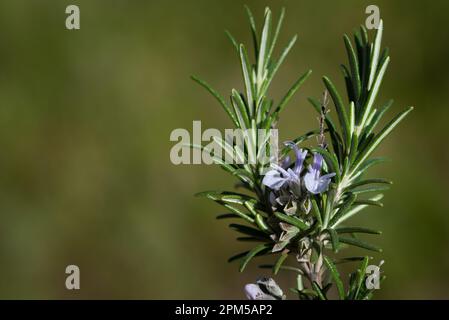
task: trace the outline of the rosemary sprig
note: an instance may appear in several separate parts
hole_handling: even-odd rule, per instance
[[[341,226],[350,218],[368,206],[381,206],[382,193],[392,182],[380,179],[363,179],[370,166],[383,162],[384,158],[372,158],[374,151],[413,108],[409,107],[397,115],[382,129],[376,129],[380,121],[392,104],[391,100],[382,107],[377,106],[377,98],[384,75],[390,61],[388,50],[381,47],[383,25],[381,21],[373,40],[369,39],[368,31],[362,26],[354,35],[354,42],[345,34],[344,43],[348,57],[349,66],[342,65],[342,71],[346,86],[346,100],[328,77],[322,77],[325,89],[321,103],[311,97],[309,100],[318,113],[318,129],[294,139],[280,152],[283,157],[293,148],[297,158],[294,164],[279,164],[264,177],[262,173],[265,164],[257,163],[228,164],[224,158],[215,157],[215,161],[240,180],[240,184],[250,191],[251,195],[227,191],[213,191],[198,193],[225,207],[229,212],[218,217],[242,220],[242,224],[231,223],[230,227],[241,235],[237,240],[258,243],[252,249],[234,256],[229,260],[241,260],[240,271],[244,270],[252,259],[258,256],[270,254],[280,255],[271,267],[276,275],[281,269],[298,272],[297,286],[293,291],[297,293],[300,299],[326,299],[329,288],[335,284],[340,299],[370,299],[374,290],[364,286],[370,256],[335,259],[331,257],[345,246],[353,246],[373,251],[381,251],[378,247],[356,238],[355,234],[380,234],[380,232],[357,226]],[[196,77],[191,77],[211,93],[218,101],[236,128],[269,130],[276,127],[280,114],[310,74],[310,70],[301,75],[277,104],[268,96],[269,88],[277,72],[298,38],[294,35],[279,56],[275,58],[273,54],[286,12],[282,9],[275,28],[272,27],[272,11],[266,7],[262,29],[258,29],[252,12],[247,8],[254,48],[255,56],[253,60],[249,59],[245,45],[240,43],[227,31],[228,36],[236,51],[242,72],[244,92],[232,89],[228,102],[204,81]],[[261,281],[246,287],[258,292],[247,292],[248,297],[281,298],[284,294],[270,281]],[[338,271],[337,262],[361,261],[361,266],[352,274],[346,287]],[[257,138],[253,136],[237,152],[242,160],[248,160],[250,149],[258,153],[268,146],[256,142]],[[236,147],[235,141],[217,138],[216,142],[228,153],[234,152]],[[306,140],[315,136],[319,145],[315,148],[296,148]],[[307,173],[303,174],[303,164],[311,161],[306,152],[315,155]],[[331,100],[335,109],[336,120],[331,116],[329,106]],[[283,265],[293,257],[297,266]],[[304,285],[303,278],[308,280],[308,286]],[[316,182],[315,189],[308,185]],[[275,179],[280,186],[272,184]]]

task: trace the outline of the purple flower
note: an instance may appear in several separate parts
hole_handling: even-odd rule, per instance
[[[305,186],[308,191],[314,194],[318,194],[326,191],[330,183],[332,177],[335,176],[335,173],[331,173],[321,176],[321,170],[323,163],[323,158],[321,154],[316,153],[314,156],[313,164],[308,167],[308,172],[305,174],[304,179]]]
[[[290,185],[299,185],[300,181],[299,176],[302,169],[303,163],[307,154],[307,151],[303,151],[296,146],[293,142],[287,142],[286,145],[291,147],[295,151],[296,159],[293,169],[290,168],[286,169],[288,166],[289,158],[283,161],[282,166],[275,164],[270,165],[273,169],[267,172],[262,182],[265,185],[274,190],[278,191],[287,184]]]
[[[302,169],[303,163],[305,159],[307,154],[307,150],[302,151],[304,150],[298,148],[298,147],[294,142],[290,141],[289,141],[285,143],[285,145],[290,147],[294,150],[296,158],[295,165],[293,169],[294,172],[298,177]]]
[[[276,191],[280,189],[288,183],[299,183],[299,176],[295,174],[293,170],[289,168],[286,170],[280,166],[275,164],[270,165],[273,169],[267,172],[262,182],[263,184]]]

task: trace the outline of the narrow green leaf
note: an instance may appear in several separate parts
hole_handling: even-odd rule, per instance
[[[343,203],[343,204],[338,210],[332,217],[330,221],[329,226],[331,227],[335,226],[340,219],[349,212],[356,199],[357,198],[355,194],[351,193],[349,193],[347,198]]]
[[[260,43],[260,48],[258,56],[257,69],[257,88],[260,89],[263,80],[266,64],[266,57],[268,45],[268,40],[270,32],[271,26],[271,10],[267,9],[265,14],[264,25],[262,31]]]
[[[357,169],[362,162],[366,160],[369,156],[378,146],[391,132],[407,115],[407,114],[413,110],[413,106],[408,108],[399,114],[388,123],[375,138],[367,147],[356,161],[356,163],[354,167],[353,172]]]
[[[382,252],[382,249],[376,246],[370,244],[366,242],[359,239],[353,238],[341,237],[340,235],[339,240],[340,242],[345,243],[351,245],[369,250],[378,252]]]
[[[353,101],[351,101],[350,104],[350,111],[349,120],[350,126],[350,130],[349,134],[351,135],[352,138],[355,129],[355,105]],[[352,150],[352,143],[351,145],[351,152]],[[351,139],[355,140],[354,139],[354,138]]]
[[[263,218],[260,214],[256,214],[255,219],[255,221],[258,227],[265,232],[270,233],[272,232],[270,227],[268,226]]]
[[[313,289],[317,295],[320,300],[327,300],[324,293],[323,294],[322,290],[318,284],[314,281],[313,283],[312,281],[312,285]]]
[[[335,262],[334,260],[334,264],[339,264],[351,262],[357,261],[361,261],[365,258],[362,256],[356,256],[354,257],[347,257],[339,259],[338,258]]]
[[[242,242],[260,242],[266,240],[266,239],[254,237],[237,237],[236,240]]]
[[[344,286],[339,273],[335,265],[334,264],[328,257],[324,256],[324,261],[328,270],[329,270],[334,281],[336,285],[339,296],[341,300],[344,300],[346,295],[345,294]]]
[[[333,189],[329,189],[327,193],[325,198],[323,200],[323,227],[326,228],[329,226],[330,221],[333,208],[334,201],[337,190]]]
[[[339,248],[339,239],[337,234],[335,230],[331,228],[329,228],[324,231],[327,232],[329,234],[332,245],[333,250],[336,254],[338,252]]]
[[[390,48],[386,47],[382,50],[382,55],[381,53],[379,60],[381,65],[385,60],[386,60],[389,55],[389,49]]]
[[[227,104],[221,95],[209,85],[209,84],[202,80],[194,76],[190,78],[206,89],[209,93],[213,95],[220,104],[236,126],[238,126],[238,122],[236,117],[231,109]]]
[[[355,206],[348,211],[333,224],[334,227],[348,219],[365,208],[369,206],[367,205],[358,205],[356,206]],[[379,194],[370,199],[370,200],[377,201],[383,198],[383,194]]]
[[[380,69],[376,77],[372,88],[370,92],[369,93],[365,108],[364,107],[363,116],[360,122],[360,132],[361,134],[365,126],[368,117],[370,114],[372,107],[373,106],[382,81],[384,75],[388,66],[390,59],[388,56],[380,67]]]
[[[245,225],[237,224],[234,223],[229,225],[230,228],[245,235],[254,237],[261,238],[270,239],[268,235],[263,232],[259,230]]]
[[[249,262],[249,261],[257,255],[265,251],[271,247],[273,246],[270,244],[260,244],[249,251],[242,261],[239,270],[242,273]]]
[[[304,286],[302,278],[302,276],[303,275],[299,274],[297,276],[297,288],[299,292],[303,290],[304,290]]]
[[[358,170],[358,172],[362,173],[364,172],[371,167],[377,164],[383,163],[384,162],[389,161],[389,159],[384,157],[377,157],[368,160],[361,164]]]
[[[343,228],[338,228],[334,230],[339,234],[352,233],[358,233],[375,234],[379,235],[383,233],[380,231],[375,230],[367,228],[361,227],[341,227]]]
[[[230,257],[229,259],[228,257],[228,261],[229,263],[234,261],[239,260],[244,257],[249,253],[249,251],[245,251],[245,252],[240,253]]]
[[[379,60],[379,55],[381,47],[382,36],[383,32],[383,21],[381,20],[377,29],[375,39],[373,46],[373,51],[371,59],[370,74],[368,88],[368,90],[371,90],[376,73]]]
[[[245,220],[251,223],[253,223],[255,222],[253,218],[249,216],[245,213],[239,209],[236,208],[228,204],[224,203],[222,205],[234,213],[238,215]]]
[[[247,13],[250,24],[252,36],[256,59],[257,59],[259,46],[258,43],[258,37],[256,25],[254,17],[250,9],[246,4],[245,6],[244,6]]]
[[[279,219],[296,227],[300,229],[301,230],[307,230],[309,227],[306,223],[299,219],[279,212],[274,212],[275,216]]]
[[[269,63],[270,59],[271,61],[272,54],[278,38],[282,25],[284,19],[285,11],[285,7],[281,8],[281,11],[275,31],[273,38],[271,42],[269,51],[267,55],[266,63]]]
[[[312,211],[318,222],[318,225],[321,227],[323,223],[321,214],[320,210],[318,206],[318,204],[315,198],[311,198],[312,207]]]
[[[277,116],[283,110],[291,98],[305,81],[310,75],[313,71],[309,70],[299,78],[293,85],[282,99],[274,112]]]
[[[197,197],[206,197],[212,200],[217,201],[222,200],[220,201],[225,201],[233,203],[243,204],[247,201],[252,201],[257,202],[257,199],[254,198],[248,195],[232,191],[202,191],[204,192],[199,192],[194,195]]]
[[[387,184],[391,185],[392,183],[392,181],[386,180],[384,179],[374,178],[372,179],[360,180],[349,185],[347,189],[350,190],[351,190],[358,187],[367,185],[372,184]]]
[[[228,213],[224,214],[221,214],[216,217],[217,220],[219,220],[231,218],[240,218],[240,216],[236,214],[232,213]]]
[[[358,296],[362,286],[364,283],[365,276],[367,267],[369,262],[369,258],[367,257],[365,257],[360,267],[357,271],[357,277],[355,282],[356,284],[356,289],[354,294],[353,299],[357,299]]]
[[[361,26],[359,33],[355,33],[355,36],[354,36],[357,48],[357,52],[359,63],[359,68],[361,76],[362,89],[362,93],[368,91],[369,61],[370,50],[368,42],[367,29],[363,26]],[[362,94],[361,98],[357,106],[363,105],[364,101],[364,94]]]
[[[251,79],[251,69],[249,64],[247,55],[245,47],[241,44],[240,47],[240,54],[241,66],[245,85],[246,91],[246,95],[248,107],[249,115],[251,119],[255,113],[254,106],[254,98],[255,94],[254,89],[254,85]]]
[[[355,101],[358,101],[360,97],[361,93],[361,82],[359,69],[358,60],[356,54],[349,38],[347,35],[344,35],[344,41],[348,56],[350,66],[351,70],[351,78],[353,86]]]
[[[227,37],[228,37],[236,51],[239,52],[239,47],[238,43],[231,33],[227,30],[225,30],[225,33]]]
[[[394,101],[394,100],[391,99],[382,107],[376,112],[372,120],[372,121],[369,122],[369,126],[365,129],[365,134],[363,135],[367,136],[372,133],[372,132],[381,119],[382,117],[385,113],[392,105]]]
[[[232,93],[231,97],[237,108],[235,108],[235,112],[237,115],[239,111],[241,117],[241,121],[239,117],[239,123],[241,123],[240,127],[243,129],[249,128],[250,126],[250,120],[249,107],[245,105],[245,104],[240,94],[234,89],[232,89]]]
[[[297,39],[297,35],[295,35],[289,42],[282,52],[279,58],[273,65],[270,69],[267,80],[259,94],[264,95],[274,76],[285,59],[291,49],[295,43]]]
[[[331,96],[337,111],[337,114],[339,119],[342,132],[345,139],[345,144],[348,149],[350,145],[350,126],[349,121],[343,101],[337,90],[334,85],[329,78],[323,77],[324,83]]]
[[[388,190],[390,187],[387,185],[383,186],[375,186],[367,188],[359,189],[356,190],[352,190],[352,194],[353,193],[357,195],[372,192],[376,192]]]
[[[346,89],[349,101],[356,101],[354,94],[354,86],[352,83],[351,75],[347,67],[346,66],[342,64],[343,65],[340,65],[345,81]]]
[[[374,206],[383,207],[383,204],[377,201],[369,200],[361,199],[363,200],[358,200],[354,202],[354,205],[370,205]]]
[[[273,274],[276,275],[277,275],[282,265],[287,258],[288,257],[288,253],[282,253],[276,262],[273,268]]]

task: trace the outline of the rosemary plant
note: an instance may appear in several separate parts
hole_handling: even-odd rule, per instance
[[[347,220],[368,206],[382,206],[381,200],[383,196],[380,192],[386,190],[392,182],[382,179],[365,179],[364,175],[371,166],[384,162],[385,158],[373,158],[372,154],[397,125],[413,108],[408,108],[397,115],[386,125],[378,131],[378,124],[391,106],[391,100],[378,108],[376,101],[380,86],[390,60],[388,49],[381,49],[383,26],[381,21],[372,41],[363,25],[354,35],[354,42],[345,34],[344,41],[350,66],[341,65],[346,87],[347,99],[343,99],[341,94],[328,77],[323,77],[324,93],[321,101],[310,98],[310,103],[319,115],[319,122],[316,129],[286,143],[280,154],[280,160],[268,167],[261,162],[236,164],[226,163],[223,158],[211,152],[214,161],[240,180],[238,184],[250,192],[243,193],[231,191],[218,192],[214,191],[198,193],[225,207],[230,213],[219,215],[218,219],[238,219],[241,223],[232,223],[228,226],[242,235],[237,240],[257,243],[247,251],[231,257],[229,261],[240,260],[240,273],[255,256],[270,255],[276,256],[275,262],[261,268],[271,268],[274,276],[281,270],[297,272],[297,282],[292,290],[302,299],[328,299],[329,289],[334,285],[340,299],[371,299],[374,289],[365,285],[370,256],[338,258],[337,254],[341,248],[353,246],[380,253],[381,249],[360,239],[359,234],[377,235],[381,232],[362,227],[351,226]],[[274,28],[271,9],[265,9],[264,22],[260,34],[251,11],[247,8],[254,46],[255,59],[251,62],[244,45],[238,43],[230,32],[226,32],[238,55],[243,76],[244,92],[231,91],[229,103],[205,82],[195,77],[192,78],[210,92],[217,100],[236,128],[267,130],[275,128],[280,114],[291,98],[310,75],[310,70],[301,75],[277,104],[268,96],[269,88],[276,73],[298,38],[293,37],[277,58],[273,55],[285,13],[283,8]],[[244,288],[249,299],[282,299],[286,296],[271,278],[264,278]],[[256,153],[266,148],[266,144],[255,143],[256,137],[237,152],[234,140],[215,138],[215,142],[228,152],[236,152],[246,160],[249,156],[248,151],[256,146]],[[357,269],[351,274],[346,285],[337,268],[337,263],[359,261]],[[318,142],[315,148],[302,146],[310,137],[316,137]],[[332,119],[329,109],[330,99],[335,109],[336,119]],[[289,256],[293,257],[294,265],[284,265]],[[290,161],[289,151],[294,153],[295,161]]]

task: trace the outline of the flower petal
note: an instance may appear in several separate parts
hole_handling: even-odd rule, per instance
[[[296,158],[295,165],[293,169],[296,175],[299,175],[302,170],[303,163],[306,157],[308,151],[306,150],[299,149],[297,145],[292,141],[289,141],[284,144],[290,147],[290,148],[294,150]]]
[[[267,172],[262,182],[265,185],[274,190],[278,190],[285,184],[287,180],[281,176],[281,174],[276,170],[269,170],[271,171]]]

